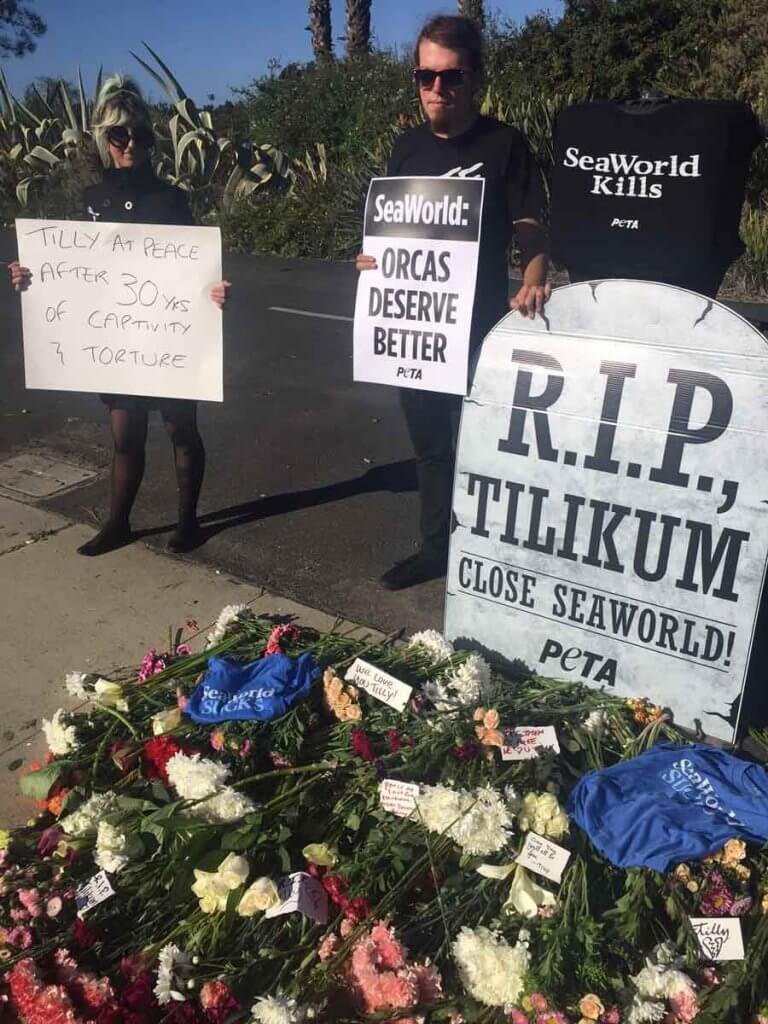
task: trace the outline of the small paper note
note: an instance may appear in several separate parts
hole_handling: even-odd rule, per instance
[[[552,881],[559,883],[563,872],[570,857],[570,851],[533,832],[528,832],[522,850],[516,859],[516,863]]]
[[[265,917],[270,918],[296,912],[300,912],[319,924],[326,924],[328,919],[328,897],[320,882],[305,872],[295,872],[283,878],[278,884],[278,892],[281,902],[265,912]]]
[[[114,895],[114,890],[106,873],[103,869],[76,890],[75,897],[77,915],[82,919],[86,913]]]
[[[383,779],[379,786],[379,794],[381,806],[387,811],[399,817],[409,817],[414,811],[416,807],[416,799],[419,793],[419,788],[418,784],[409,783],[393,779]]]
[[[346,672],[345,679],[352,682],[367,693],[391,707],[399,711],[404,710],[412,694],[412,688],[406,684],[373,665],[363,660],[358,657]]]
[[[744,960],[744,949],[740,918],[715,917],[713,918],[690,918],[690,923],[696,936],[702,956],[706,960],[720,961],[739,960]]]
[[[534,759],[539,756],[538,748],[546,748],[551,749],[556,753],[560,753],[560,747],[558,742],[555,728],[551,726],[536,727],[532,726],[523,726],[512,729],[504,729],[505,741],[501,748],[501,760],[510,761]]]

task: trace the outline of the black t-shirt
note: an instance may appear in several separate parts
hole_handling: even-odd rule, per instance
[[[101,182],[85,189],[81,200],[83,208],[82,219],[122,223],[126,222],[168,225],[194,225],[186,192],[157,178],[150,164],[147,162],[136,168],[114,168],[104,169]]]
[[[485,190],[471,341],[476,345],[507,309],[508,275],[508,248],[515,220],[531,217],[541,221],[544,196],[541,175],[522,135],[514,128],[487,117],[479,116],[470,128],[459,136],[447,139],[434,135],[427,123],[409,130],[397,139],[387,169],[388,176],[441,176],[449,174],[485,178]]]
[[[568,268],[572,280],[621,277],[660,281],[714,296],[729,264],[744,251],[738,232],[750,156],[763,137],[759,123],[747,104],[727,101],[679,100],[636,106],[605,101],[575,105],[561,112],[555,123],[551,218],[552,256]]]

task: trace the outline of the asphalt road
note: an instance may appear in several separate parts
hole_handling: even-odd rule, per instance
[[[410,447],[394,389],[352,382],[351,321],[357,272],[351,265],[228,255],[224,275],[234,283],[225,318],[225,403],[200,403],[201,430],[208,451],[208,468],[200,504],[206,542],[188,557],[209,564],[311,606],[387,631],[442,626],[443,582],[438,580],[397,594],[382,590],[375,581],[390,564],[416,550],[418,501]],[[77,521],[96,524],[106,510],[111,447],[106,411],[95,395],[25,390],[18,298],[8,288],[0,288],[0,461],[17,452],[38,451],[99,471],[93,480],[46,502],[45,506]],[[132,522],[141,543],[164,547],[176,519],[176,494],[170,446],[157,413],[150,420],[147,469]],[[10,236],[1,236],[0,258],[9,259]],[[271,307],[298,309],[326,317],[280,312]]]

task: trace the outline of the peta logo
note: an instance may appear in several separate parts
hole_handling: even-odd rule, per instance
[[[619,228],[637,230],[639,227],[639,221],[636,219],[629,219],[613,218],[610,226],[613,228],[617,227]]]

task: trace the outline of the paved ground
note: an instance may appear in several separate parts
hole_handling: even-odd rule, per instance
[[[325,319],[275,311],[269,307],[287,307],[342,317],[352,316],[356,275],[352,265],[233,256],[225,258],[225,274],[235,285],[225,319],[225,403],[201,406],[202,431],[208,450],[208,472],[200,505],[208,541],[189,558],[196,563],[212,566],[312,606],[386,630],[441,626],[443,583],[435,581],[396,595],[381,590],[374,581],[394,560],[412,553],[417,532],[418,504],[410,448],[393,389],[351,382],[351,324],[345,319]],[[107,500],[110,443],[105,412],[96,396],[24,390],[18,300],[10,290],[0,289],[0,461],[20,452],[41,452],[98,472],[92,480],[42,504],[48,509],[84,525],[98,522]],[[147,472],[134,519],[144,545],[163,547],[175,520],[175,490],[169,446],[158,418],[150,426]],[[104,572],[117,556],[107,555],[87,571]],[[10,242],[0,237],[0,257]]]
[[[0,828],[26,820],[33,807],[18,796],[16,770],[20,760],[40,756],[46,748],[39,727],[41,716],[49,717],[58,706],[71,706],[63,685],[67,671],[98,672],[108,677],[112,668],[138,664],[148,647],[167,648],[169,635],[189,619],[197,620],[201,634],[192,647],[202,646],[208,627],[225,604],[248,603],[258,613],[290,616],[317,629],[331,629],[334,618],[276,596],[212,568],[164,555],[141,544],[94,562],[76,555],[75,547],[89,536],[89,528],[48,511],[0,497],[0,576],[3,598],[0,640],[0,663],[3,667],[3,713],[0,728]]]

